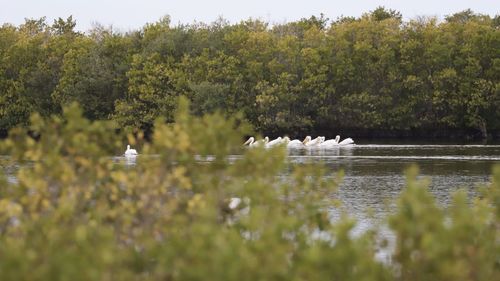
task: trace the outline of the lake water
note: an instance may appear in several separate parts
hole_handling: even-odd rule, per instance
[[[340,170],[344,171],[345,175],[338,191],[332,195],[342,201],[350,214],[355,217],[363,217],[367,208],[371,209],[376,217],[385,217],[386,213],[391,211],[391,206],[405,185],[405,169],[416,163],[420,169],[420,177],[427,177],[430,181],[430,190],[440,204],[445,206],[450,202],[452,192],[461,188],[465,188],[470,196],[477,195],[478,187],[489,182],[492,168],[495,164],[500,164],[500,145],[395,145],[363,144],[326,150],[311,149],[289,150],[288,161],[295,164],[316,162],[325,164],[331,175]],[[7,168],[3,163],[7,162],[8,156],[1,156],[0,163],[12,182],[16,180],[13,176],[17,167],[12,165]],[[135,160],[121,157],[113,157],[113,161],[127,165],[135,165]],[[242,156],[235,155],[231,157],[236,159]]]
[[[369,145],[369,144],[331,150],[308,150],[290,151],[289,159],[293,162],[321,161],[332,171],[344,170],[345,176],[337,195],[355,217],[368,207],[382,216],[387,210],[386,203],[394,201],[405,185],[405,169],[414,164],[418,165],[420,169],[420,176],[430,179],[430,190],[440,204],[445,205],[450,201],[450,193],[464,187],[472,197],[476,194],[479,186],[489,182],[492,168],[495,164],[500,164],[500,145]]]
[[[464,188],[471,197],[477,195],[478,187],[489,183],[492,167],[496,164],[500,164],[500,145],[395,145],[363,144],[349,147],[342,147],[328,150],[310,149],[289,150],[288,161],[295,164],[308,163],[323,163],[329,171],[328,176],[333,176],[340,170],[344,170],[344,177],[338,191],[330,196],[340,199],[348,213],[362,222],[366,222],[366,210],[370,209],[375,218],[385,218],[388,212],[394,210],[394,202],[405,185],[405,169],[414,164],[418,165],[420,169],[419,178],[426,178],[430,180],[429,190],[436,198],[438,203],[445,207],[450,201],[452,192]],[[134,160],[118,157],[116,161],[127,164],[134,164]],[[235,160],[242,157],[234,154],[231,159]],[[288,171],[284,171],[285,178]]]
[[[327,176],[334,176],[341,168],[345,174],[344,178],[337,192],[329,195],[333,198],[339,199],[350,216],[355,217],[358,223],[353,233],[359,233],[376,225],[381,227],[381,234],[388,239],[390,243],[394,241],[389,230],[383,223],[388,214],[395,210],[395,200],[405,186],[405,169],[416,163],[420,169],[420,178],[428,178],[430,182],[429,188],[439,204],[445,207],[451,201],[451,193],[463,187],[471,197],[477,195],[478,187],[490,182],[490,177],[493,165],[500,164],[500,145],[393,145],[363,144],[350,147],[327,150],[307,149],[289,151],[288,162],[296,164],[318,162],[324,163],[329,172]],[[119,157],[112,157],[115,162],[133,166],[136,160]],[[379,258],[386,261],[391,250],[389,245],[389,250],[381,250]],[[7,171],[10,181],[15,181],[13,174],[17,168],[10,166]],[[330,212],[334,220],[339,214],[339,210],[332,208]],[[242,156],[235,155],[230,158],[238,159]],[[371,210],[372,216],[367,215],[367,209]],[[8,157],[0,157],[3,163]],[[285,170],[283,176],[287,175]]]
[[[394,245],[394,237],[385,224],[387,215],[395,210],[395,202],[405,185],[405,169],[414,164],[418,165],[420,170],[419,178],[426,178],[430,181],[429,190],[435,196],[437,203],[445,208],[450,202],[452,193],[460,188],[465,189],[470,197],[477,195],[479,187],[489,183],[493,165],[500,165],[500,145],[372,145],[368,144],[330,150],[304,150],[290,151],[289,160],[294,163],[323,162],[332,173],[342,169],[345,173],[344,179],[340,186],[338,191],[330,196],[340,199],[344,208],[349,215],[356,218],[358,223],[353,233],[361,233],[365,230],[376,226],[380,227],[381,234],[384,238],[388,238],[389,246],[379,252],[378,256],[381,260],[388,261]],[[337,209],[331,208],[332,219],[338,217],[339,213]]]

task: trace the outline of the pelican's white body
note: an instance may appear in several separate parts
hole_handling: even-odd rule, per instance
[[[124,155],[129,157],[132,156],[137,156],[138,154],[136,150],[134,149],[130,149],[130,145],[127,145],[127,148],[124,154]]]
[[[349,145],[354,144],[354,142],[351,138],[347,138],[343,140],[338,144],[341,145]]]
[[[270,138],[266,137],[263,139],[257,141],[256,142],[254,137],[250,137],[243,145],[248,145],[249,147],[253,147],[266,145],[269,141],[269,139]]]
[[[299,139],[290,140],[290,138],[286,136],[286,137],[283,138],[282,142],[286,144],[287,148],[303,148],[304,146],[304,145],[303,141],[297,140]]]
[[[279,137],[275,139],[266,143],[265,146],[267,148],[268,148],[278,145],[282,143],[282,139],[283,138]]]
[[[319,147],[324,148],[337,147],[339,144],[340,136],[337,135],[335,139],[330,139],[325,141],[319,145]]]
[[[311,140],[311,137],[309,136],[308,135],[304,141],[305,146],[308,147],[314,147],[318,146],[324,141],[324,137],[319,136],[314,139]]]
[[[319,145],[320,148],[335,148],[341,146],[349,146],[354,145],[354,141],[350,138],[347,138],[341,141],[340,142],[340,137],[338,134],[335,139],[331,139],[324,142]]]

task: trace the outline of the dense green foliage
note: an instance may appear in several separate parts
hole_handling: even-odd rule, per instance
[[[390,262],[382,263],[375,258],[375,251],[385,246],[378,244],[376,229],[354,237],[351,232],[356,222],[345,215],[332,221],[330,217],[331,208],[343,209],[338,202],[332,201],[341,172],[333,177],[324,177],[326,170],[316,165],[286,163],[285,148],[245,150],[241,159],[230,159],[227,155],[241,148],[240,141],[243,134],[248,132],[238,119],[226,118],[218,114],[195,117],[188,115],[188,103],[182,102],[174,124],[167,125],[161,120],[156,123],[152,141],[143,144],[135,166],[115,163],[107,155],[121,153],[125,137],[134,144],[141,139],[109,133],[114,125],[103,121],[92,122],[82,117],[82,110],[74,106],[64,109],[62,117],[43,118],[34,114],[29,129],[14,129],[0,145],[0,149],[8,151],[14,163],[23,163],[14,173],[17,181],[0,178],[0,275],[3,280],[343,280],[493,280],[500,275],[499,245],[500,187],[500,168],[495,169],[492,183],[480,197],[468,203],[464,193],[457,193],[451,206],[446,211],[438,207],[422,181],[416,181],[416,168],[408,172],[408,186],[401,194],[396,212],[391,216],[389,224],[396,238],[396,245]],[[228,208],[229,199],[236,196],[244,199],[237,209]],[[285,168],[291,171],[290,179],[283,181],[279,175]]]
[[[56,20],[51,26],[43,19],[28,19],[20,27],[4,24],[0,29],[0,129],[8,129],[18,124],[26,124],[31,112],[37,112],[42,116],[61,113],[61,107],[77,100],[83,108],[85,116],[93,120],[113,119],[123,126],[150,128],[158,115],[172,120],[177,97],[182,94],[190,98],[195,114],[209,113],[219,109],[226,113],[243,112],[246,118],[258,131],[277,134],[320,131],[328,136],[334,135],[341,129],[404,131],[476,130],[481,136],[500,131],[500,45],[499,15],[494,18],[467,10],[448,16],[441,22],[431,17],[422,17],[403,22],[400,12],[378,8],[358,18],[345,17],[331,21],[322,15],[287,23],[271,25],[259,20],[248,20],[232,25],[221,19],[211,24],[172,25],[168,16],[129,33],[118,33],[98,25],[85,34],[73,31],[76,24],[72,18]]]

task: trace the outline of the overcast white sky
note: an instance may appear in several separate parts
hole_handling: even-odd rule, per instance
[[[57,17],[66,18],[72,14],[77,23],[77,30],[85,31],[91,28],[93,21],[106,26],[113,25],[114,29],[124,31],[141,28],[145,23],[157,21],[163,15],[170,15],[173,23],[191,23],[198,21],[209,23],[221,16],[233,23],[252,17],[276,23],[281,23],[324,13],[329,19],[334,19],[341,15],[348,16],[358,16],[375,8],[380,5],[400,11],[406,19],[424,15],[441,17],[470,8],[476,12],[493,16],[500,13],[500,0],[413,0],[409,1],[385,0],[291,0],[248,0],[244,1],[236,0],[181,0],[177,1],[169,0],[14,0],[0,0],[0,24],[7,23],[18,25],[24,22],[24,18],[39,18],[46,15],[49,24]]]

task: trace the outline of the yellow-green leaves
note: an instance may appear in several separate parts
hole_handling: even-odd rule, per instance
[[[14,173],[15,181],[0,180],[0,271],[3,280],[332,280],[493,280],[498,274],[498,195],[499,171],[495,171],[493,181],[481,198],[469,201],[464,193],[458,193],[448,210],[439,207],[426,188],[426,181],[417,181],[418,169],[413,168],[408,171],[407,189],[403,192],[389,224],[396,238],[396,245],[390,262],[382,263],[374,257],[378,247],[376,230],[354,235],[355,221],[344,214],[333,221],[330,210],[341,208],[334,196],[343,172],[331,173],[321,165],[311,163],[295,164],[287,162],[285,147],[242,149],[243,136],[251,133],[239,118],[229,118],[217,113],[200,117],[189,115],[189,102],[181,97],[173,125],[157,119],[151,141],[144,143],[140,132],[134,135],[115,129],[114,124],[100,121],[92,122],[82,117],[82,110],[75,105],[65,108],[63,117],[44,118],[34,115],[30,130],[14,129],[1,146],[10,152],[10,161],[21,166]],[[140,151],[132,165],[127,165],[119,158],[128,142]]]
[[[408,185],[398,201],[398,212],[391,217],[390,224],[397,237],[394,259],[395,264],[399,267],[397,276],[403,280],[485,280],[494,279],[499,273],[497,266],[499,247],[498,242],[498,217],[494,215],[492,206],[496,206],[490,197],[475,200],[468,202],[465,192],[460,191],[455,194],[448,214],[438,207],[427,189],[425,181],[417,181],[416,177],[418,170],[414,167],[408,171]],[[494,182],[490,187],[489,192],[495,193],[498,187]]]

